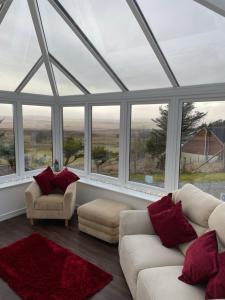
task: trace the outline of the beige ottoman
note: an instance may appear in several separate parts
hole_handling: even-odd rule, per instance
[[[117,243],[119,235],[119,216],[121,211],[132,209],[129,205],[115,201],[101,199],[97,199],[80,206],[77,211],[78,213],[78,224],[79,230],[110,243]]]

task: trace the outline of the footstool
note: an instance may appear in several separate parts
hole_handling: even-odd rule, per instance
[[[93,236],[103,240],[110,243],[118,243],[119,235],[119,216],[121,211],[132,209],[129,205],[115,201],[103,199],[97,199],[80,206],[77,211],[78,213],[78,226],[79,230]]]

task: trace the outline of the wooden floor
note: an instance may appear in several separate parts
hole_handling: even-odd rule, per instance
[[[34,226],[32,228],[24,215],[16,217],[2,222],[0,222],[0,247],[3,247],[17,240],[29,235],[35,231],[63,246],[71,250],[85,259],[97,265],[106,271],[111,273],[113,276],[113,281],[97,294],[89,299],[98,300],[131,300],[132,298],[120,267],[117,246],[108,244],[78,231],[77,224],[77,219],[76,214],[71,220],[68,228],[64,228],[64,222],[60,220],[42,220],[36,221]],[[20,299],[0,278],[0,300],[18,300]],[[71,300],[75,299],[67,299]]]

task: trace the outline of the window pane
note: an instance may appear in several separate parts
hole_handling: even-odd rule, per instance
[[[181,85],[192,85],[221,82],[225,81],[225,27],[225,18],[200,4],[194,1],[186,0],[137,0],[153,32],[180,84]]]
[[[75,95],[79,95],[83,94],[66,76],[58,69],[53,65],[53,68],[57,85],[58,91],[60,96]]]
[[[44,64],[43,64],[27,84],[22,91],[22,92],[27,93],[39,94],[48,95],[52,95],[52,92],[46,69]]]
[[[92,172],[110,176],[117,177],[118,175],[119,148],[120,124],[120,106],[116,105],[112,106],[93,106],[92,109]]]
[[[203,102],[183,103],[183,117],[182,124],[181,145],[180,170],[180,186],[186,183],[192,183],[194,184],[203,190],[219,197],[221,192],[225,193],[225,153],[224,149],[225,137],[225,117],[224,113],[225,109],[225,101],[215,101],[211,102]]]
[[[6,90],[11,91],[15,90],[39,58],[41,54],[28,6],[27,1],[21,0],[13,1],[0,27],[0,90]]]
[[[78,0],[74,1],[66,0],[59,0],[62,4],[88,37],[117,74],[127,87],[131,90],[136,90],[171,86],[167,77],[140,27],[127,4],[124,0],[109,1],[101,0]]]
[[[23,117],[24,139],[25,163],[25,171],[33,170],[51,165],[52,165],[52,140],[51,117],[51,108],[43,106],[37,106],[23,105]]]
[[[168,105],[164,104],[147,104],[143,105],[132,105],[131,118],[131,128],[130,151],[130,180],[155,186],[164,187],[165,167],[166,143],[167,125],[168,109]]]
[[[16,171],[15,147],[14,136],[13,115],[13,106],[10,104],[1,104],[0,102],[0,176],[7,175],[17,172]]]
[[[49,1],[39,1],[39,6],[49,49],[52,55],[72,74],[92,93],[114,92],[121,91],[114,82],[104,70],[97,61],[73,32],[65,22],[48,2]]]
[[[85,118],[84,120],[85,112],[84,107],[63,107],[63,132],[64,136],[63,137],[64,145],[63,149],[64,157],[64,165],[67,166],[83,170],[84,168],[84,140]]]

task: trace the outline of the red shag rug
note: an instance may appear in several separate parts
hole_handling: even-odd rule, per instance
[[[37,233],[33,234],[6,247],[0,249],[0,276],[22,299],[31,300],[82,300],[87,299],[107,285],[112,279],[112,275],[103,271],[98,267],[86,261],[72,252],[60,246]]]

